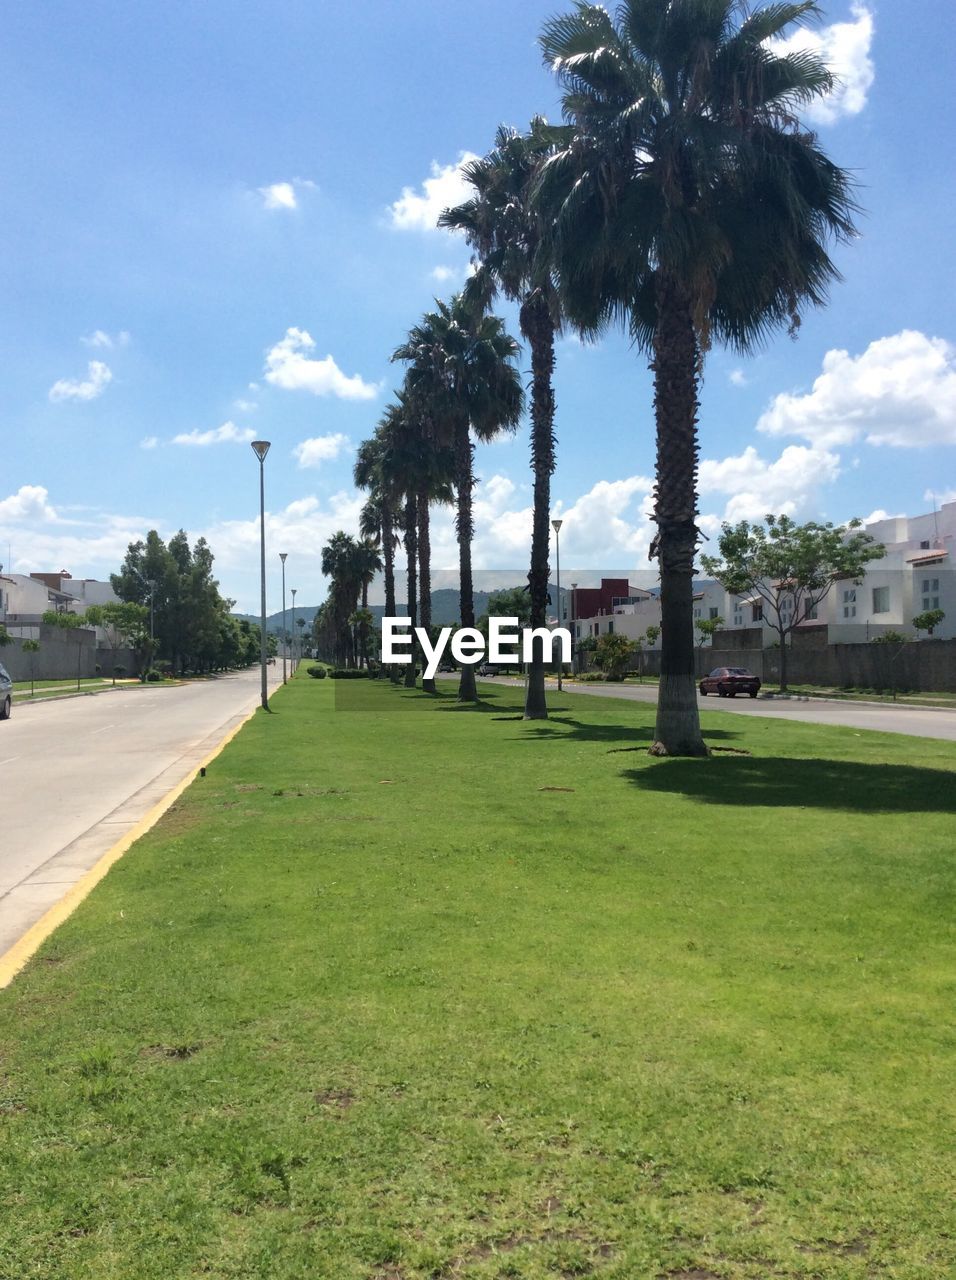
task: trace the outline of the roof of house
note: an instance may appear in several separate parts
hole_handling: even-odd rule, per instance
[[[926,561],[933,561],[942,559],[948,557],[948,551],[945,549],[938,549],[934,550],[925,550],[911,556],[906,557],[907,563],[918,563]]]

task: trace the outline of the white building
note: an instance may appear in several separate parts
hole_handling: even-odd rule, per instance
[[[0,574],[0,621],[10,632],[23,638],[36,638],[36,630],[44,613],[50,612],[83,614],[88,606],[120,602],[109,583],[93,579],[75,579],[65,570],[58,573]]]
[[[826,625],[828,643],[857,643],[870,641],[890,630],[913,636],[912,618],[933,609],[943,609],[945,619],[934,631],[934,638],[956,638],[956,502],[949,502],[933,513],[912,517],[895,517],[870,523],[864,529],[887,552],[882,559],[871,561],[861,581],[839,581],[798,626],[810,628]],[[625,604],[602,597],[598,608],[598,591],[571,593],[591,610],[573,609],[573,632],[576,641],[615,632],[633,640],[644,639],[648,626],[661,626],[660,597],[651,592],[633,588]],[[717,582],[698,582],[694,598],[694,621],[723,617],[721,647],[734,646],[732,632],[760,628],[764,648],[780,639],[770,620],[764,600],[756,593],[733,594],[725,591]],[[781,603],[784,616],[790,603],[785,597]],[[653,647],[660,648],[659,636]]]

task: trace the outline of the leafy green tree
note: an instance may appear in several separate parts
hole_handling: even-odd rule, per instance
[[[463,167],[463,175],[476,192],[467,202],[441,213],[439,226],[462,230],[476,252],[479,269],[466,289],[488,303],[498,291],[519,305],[519,327],[529,346],[531,362],[531,459],[534,476],[533,515],[530,574],[530,625],[543,628],[546,623],[549,579],[550,483],[555,467],[554,399],[553,382],[555,335],[561,324],[561,309],[549,252],[551,221],[532,196],[542,163],[556,151],[558,142],[570,142],[571,129],[551,129],[541,117],[534,118],[526,135],[502,125],[497,132],[493,151]],[[547,719],[543,651],[539,648],[530,665],[525,711],[525,719]]]
[[[448,304],[441,302],[411,330],[406,341],[393,354],[393,359],[407,363],[406,386],[409,395],[428,403],[431,428],[441,443],[453,449],[457,507],[456,528],[459,551],[460,619],[464,627],[475,626],[471,546],[474,534],[473,509],[474,474],[472,432],[480,442],[491,440],[503,431],[514,431],[523,409],[523,390],[516,364],[518,345],[507,332],[501,319],[486,314],[459,294]],[[474,665],[463,665],[458,696],[464,703],[478,700]]]
[[[700,619],[695,620],[695,628],[698,633],[698,647],[702,647],[708,640],[712,643],[716,632],[724,625],[724,619],[718,616],[714,618]]]
[[[10,636],[5,625],[0,623],[0,648],[1,648],[13,643],[14,637]]]
[[[594,651],[596,664],[609,681],[623,681],[636,650],[635,644],[625,636],[615,633],[606,633],[597,638]]]
[[[39,641],[32,639],[24,639],[21,644],[22,651],[30,654],[30,666],[31,698],[34,694],[35,690],[35,677],[36,655],[41,648]],[[0,645],[4,642],[0,639]]]
[[[519,629],[532,624],[533,605],[531,591],[526,587],[502,588],[490,594],[486,611],[478,618],[477,627],[487,641],[489,634],[489,619],[493,617],[500,618],[517,618]],[[524,672],[524,663],[519,658],[518,665],[519,671]]]
[[[945,619],[945,612],[937,608],[920,613],[912,619],[912,624],[917,633],[925,631],[928,636],[932,636],[935,628]]]
[[[147,611],[148,625],[155,638],[155,650],[178,671],[208,671],[228,665],[228,657],[235,652],[235,636],[225,631],[223,619],[228,616],[234,602],[223,597],[213,573],[214,556],[205,539],[201,538],[191,548],[185,531],[179,530],[166,544],[153,529],[144,540],[129,544],[120,572],[111,576],[111,585],[122,601],[142,605]]]
[[[801,307],[825,303],[829,284],[839,277],[826,249],[831,240],[849,240],[854,233],[850,178],[824,155],[814,135],[799,123],[798,112],[832,89],[833,78],[817,55],[780,48],[790,29],[819,12],[813,3],[773,3],[752,11],[736,0],[621,0],[613,18],[605,9],[585,2],[544,24],[542,54],[562,85],[564,117],[573,129],[572,141],[544,163],[537,196],[554,220],[554,256],[564,314],[585,334],[598,334],[612,322],[625,321],[636,347],[649,355],[653,374],[657,445],[653,554],[660,563],[663,648],[654,754],[705,755],[695,689],[692,587],[696,546],[699,384],[705,354],[715,339],[746,353],[780,325],[796,334]]]
[[[766,515],[766,527],[744,521],[736,525],[724,524],[718,541],[719,557],[701,556],[704,571],[717,580],[724,589],[734,595],[753,594],[762,600],[764,621],[776,632],[780,650],[780,689],[787,690],[787,639],[816,609],[838,579],[860,581],[871,561],[881,558],[886,550],[864,531],[859,520],[852,520],[845,526],[812,522],[799,526],[789,516]]]
[[[132,648],[141,647],[144,639],[149,640],[145,628],[149,612],[145,606],[130,602],[89,605],[86,611],[86,621],[100,628],[103,632],[112,652],[112,682],[115,686],[117,668],[115,660],[117,649],[128,646]]]

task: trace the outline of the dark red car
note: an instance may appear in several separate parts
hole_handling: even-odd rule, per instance
[[[738,693],[745,693],[755,699],[761,686],[761,680],[746,668],[720,667],[701,679],[699,689],[702,696],[715,692],[722,697],[734,697]]]

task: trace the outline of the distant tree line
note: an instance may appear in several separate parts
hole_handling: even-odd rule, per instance
[[[260,657],[260,626],[230,615],[235,602],[222,596],[218,581],[212,576],[214,557],[206,540],[200,537],[192,547],[182,529],[166,542],[152,529],[145,539],[130,543],[120,572],[110,576],[111,586],[122,601],[141,607],[139,638],[148,642],[151,662],[165,664],[173,673],[201,673],[253,665]]]

